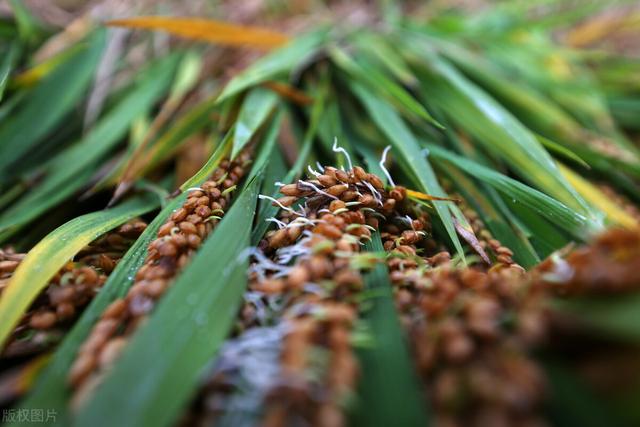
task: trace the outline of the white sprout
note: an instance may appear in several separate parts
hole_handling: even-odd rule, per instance
[[[303,288],[305,292],[317,295],[322,297],[326,295],[326,290],[321,286],[315,283],[311,282],[308,282],[304,284]]]
[[[311,166],[312,165],[308,165],[307,168],[310,174],[316,177],[317,177],[322,174],[314,170]]]
[[[311,252],[311,248],[306,245],[311,239],[307,237],[299,240],[296,244],[285,247],[278,249],[277,254],[277,263],[283,265],[287,264],[297,257],[309,255]],[[273,278],[281,277],[288,274],[288,270],[287,272],[278,272]]]
[[[345,207],[346,208],[341,208],[337,209],[332,213],[335,215],[337,215],[346,212],[347,212],[350,210]]]
[[[337,137],[334,137],[334,143],[332,147],[332,150],[337,153],[338,152],[342,152],[346,158],[349,166],[349,170],[353,169],[352,163],[349,155],[345,149],[341,147],[339,147],[337,141]]]
[[[382,197],[380,193],[374,188],[372,184],[366,181],[364,181],[364,185],[370,190],[371,190],[372,194],[376,201],[380,206],[383,206]]]
[[[258,195],[258,198],[262,200],[265,199],[270,201],[274,203],[284,210],[299,216],[305,216],[295,211],[289,207],[285,206],[275,198],[265,195]]]
[[[300,208],[302,213],[301,216],[306,217],[307,213],[309,210],[308,205],[308,201],[306,200],[305,199],[304,206]]]
[[[414,232],[415,231],[416,231],[414,226],[413,221],[409,215],[405,215],[405,217],[408,223]]]
[[[399,216],[399,215],[395,217],[396,220],[405,224],[406,224],[413,229],[413,223],[411,218],[409,215],[401,216]]]
[[[276,223],[275,224],[279,227],[277,228],[281,229],[287,226],[288,225],[274,217],[269,217],[271,218],[268,218],[264,221]]]
[[[278,181],[273,184],[278,187],[282,187],[286,185],[287,184],[285,184],[281,182]]]
[[[326,222],[326,221],[318,219],[314,220],[304,217],[299,217],[295,219],[286,227],[295,226],[314,225],[317,223],[322,223]]]
[[[384,149],[379,165],[383,171],[388,180],[390,185],[394,187],[395,187],[395,184],[390,174],[386,168],[385,165],[387,155],[391,148],[390,144],[389,146],[388,146]]]
[[[301,185],[307,186],[311,188],[318,193],[326,196],[333,199],[337,200],[338,198],[318,188],[318,187],[311,183],[306,181],[300,180],[299,183]]]
[[[319,161],[316,161],[316,165],[318,169],[321,173],[324,173],[325,169],[324,168],[320,163]]]
[[[246,258],[252,256],[258,261],[250,266],[249,271],[257,273],[261,280],[265,278],[265,271],[275,271],[279,274],[287,274],[292,269],[289,267],[277,264],[272,261],[267,257],[256,247],[249,247],[240,254],[239,258]]]
[[[196,191],[205,191],[202,188],[198,187],[191,187],[186,190],[187,192]]]

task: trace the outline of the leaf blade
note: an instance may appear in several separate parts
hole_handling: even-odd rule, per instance
[[[80,50],[45,79],[28,96],[24,101],[21,109],[15,113],[11,120],[6,122],[0,128],[0,176],[7,176],[10,167],[25,154],[59,123],[78,101],[87,87],[96,68],[104,46],[104,32],[100,31],[91,36],[86,47]],[[37,126],[33,126],[34,118],[41,119]],[[51,100],[56,100],[55,105]]]
[[[146,425],[169,425],[179,414],[180,407],[185,404],[202,368],[213,356],[226,336],[234,318],[235,310],[239,304],[247,281],[245,274],[247,261],[239,261],[238,256],[248,244],[257,196],[257,180],[253,180],[225,216],[211,237],[207,240],[158,306],[149,320],[134,337],[110,374],[79,413],[77,419],[77,426]],[[137,378],[136,384],[131,384],[132,375]],[[163,352],[163,358],[156,357],[157,352]],[[120,410],[113,412],[113,405],[117,405]],[[217,259],[216,265],[212,265],[211,259]],[[195,299],[189,295],[198,295]]]
[[[3,320],[0,325],[0,343],[4,343],[22,314],[60,268],[82,248],[105,232],[136,216],[151,210],[156,203],[147,198],[137,198],[113,209],[96,212],[73,219],[52,232],[33,248],[16,270],[7,288],[0,299],[0,315]]]
[[[418,142],[408,128],[402,121],[396,112],[387,105],[373,97],[361,86],[354,84],[353,88],[356,95],[363,103],[373,120],[400,154],[404,162],[412,172],[423,192],[439,197],[448,197],[440,186],[433,170],[421,152]],[[464,253],[453,222],[453,214],[466,223],[458,208],[448,202],[438,201],[432,202],[444,226],[451,241],[459,254],[464,260]]]
[[[358,386],[360,400],[353,416],[354,425],[383,426],[393,425],[414,426],[429,425],[427,412],[407,346],[407,342],[400,325],[394,304],[386,264],[380,263],[364,277],[366,289],[378,291],[373,298],[371,308],[363,314],[364,320],[368,322],[377,345],[372,348],[361,349],[358,353],[364,375]],[[378,231],[372,235],[372,239],[365,244],[365,250],[372,252],[385,253]]]
[[[111,111],[78,143],[58,155],[47,164],[49,173],[39,185],[0,215],[0,241],[17,231],[69,196],[82,187],[93,172],[93,168],[97,163],[119,140],[125,134],[130,123],[140,114],[148,109],[165,92],[178,57],[170,56],[155,63],[155,71],[154,76],[141,83],[132,91]]]
[[[261,28],[237,25],[229,23],[207,19],[197,18],[177,18],[157,16],[144,16],[132,18],[107,21],[107,25],[139,29],[162,30],[181,37],[213,43],[231,46],[249,46],[261,48],[269,48],[278,47],[286,43],[290,39],[285,34]]]
[[[186,198],[186,194],[172,200],[155,217],[117,265],[98,294],[84,311],[82,315],[57,349],[45,370],[38,379],[34,388],[20,405],[22,409],[48,408],[55,410],[58,418],[56,422],[60,424],[69,424],[68,401],[71,396],[71,391],[68,386],[67,375],[76,357],[78,349],[89,334],[93,326],[110,303],[117,298],[125,295],[128,288],[132,285],[136,272],[142,265],[147,255],[149,243],[156,237],[158,229],[163,225],[172,212],[180,206]],[[22,423],[14,423],[14,427],[20,425],[24,426],[29,425],[29,421]]]
[[[264,88],[256,87],[247,94],[237,118],[235,125],[231,158],[235,158],[238,153],[244,148],[258,129],[264,122],[276,106],[279,97],[272,91]]]

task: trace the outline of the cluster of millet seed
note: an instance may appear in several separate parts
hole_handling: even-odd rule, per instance
[[[414,357],[428,396],[436,412],[438,425],[511,425],[537,421],[536,413],[543,398],[544,376],[529,354],[530,349],[544,338],[546,327],[545,316],[538,303],[542,292],[530,291],[523,268],[513,262],[511,251],[493,238],[475,212],[463,203],[461,207],[476,234],[483,249],[489,249],[495,261],[492,266],[482,263],[472,268],[457,268],[453,266],[450,253],[435,242],[430,235],[431,226],[428,214],[409,204],[398,205],[400,216],[391,218],[380,227],[398,311],[413,348]],[[506,318],[512,319],[510,324],[503,323]],[[521,375],[515,381],[511,375]]]
[[[186,200],[159,229],[156,239],[149,244],[147,257],[136,275],[132,286],[125,297],[115,300],[106,308],[101,317],[81,347],[69,373],[69,382],[77,391],[74,403],[79,404],[95,385],[99,383],[101,375],[116,359],[126,344],[127,340],[144,320],[164,293],[178,273],[189,261],[193,255],[218,223],[228,207],[234,190],[245,174],[251,159],[251,152],[247,149],[239,154],[233,161],[223,160],[209,179],[196,189],[190,189]]]
[[[328,166],[311,179],[281,186],[282,197],[275,202],[283,208],[278,219],[272,219],[279,227],[268,233],[254,253],[255,259],[250,268],[249,294],[261,295],[265,306],[268,300],[278,296],[283,303],[278,315],[287,329],[282,341],[279,377],[265,394],[263,403],[265,411],[262,423],[273,427],[295,423],[338,426],[345,424],[344,406],[346,399],[354,390],[359,373],[358,363],[350,341],[358,308],[356,296],[364,287],[360,268],[366,263],[358,261],[361,245],[386,218],[399,215],[395,208],[405,199],[405,191],[400,186],[386,192],[380,179],[357,166],[347,172]],[[260,306],[253,297],[240,311],[240,333],[246,333],[256,326],[261,326]],[[235,393],[223,377],[216,377],[217,385],[209,384],[209,396],[199,402],[222,401],[221,395]],[[191,408],[200,414],[208,408]],[[318,363],[318,355],[324,355],[324,363]],[[203,419],[211,419],[211,414],[203,415]],[[219,406],[209,410],[220,410]]]
[[[280,378],[267,395],[265,401],[266,412],[263,421],[268,426],[280,426],[299,421],[319,425],[341,426],[346,423],[343,406],[348,396],[354,391],[359,373],[358,363],[349,339],[357,316],[357,303],[353,297],[363,289],[363,282],[360,269],[351,262],[356,259],[363,240],[371,238],[371,230],[377,229],[386,216],[396,215],[395,206],[405,198],[405,191],[399,187],[387,192],[379,178],[356,166],[348,172],[328,166],[313,179],[281,187],[284,197],[277,201],[285,207],[302,198],[305,202],[304,220],[294,211],[283,212],[280,229],[268,233],[260,248],[276,262],[288,261],[287,254],[293,252],[299,254],[294,264],[282,272],[277,269],[262,277],[259,263],[255,264],[250,289],[267,294],[274,291],[288,293],[290,300],[283,315],[288,329],[282,345]],[[322,369],[314,366],[314,357],[319,351],[327,354],[326,366]],[[323,372],[314,380],[309,378],[309,372],[318,369]]]
[[[359,374],[358,361],[353,351],[350,336],[357,314],[355,307],[349,304],[325,301],[316,304],[303,315],[299,314],[288,320],[288,331],[283,342],[280,361],[281,367],[278,383],[273,386],[266,397],[265,403],[266,411],[262,424],[271,427],[290,425],[300,421],[314,425],[341,427],[346,424],[343,406],[349,396],[354,392]],[[326,367],[314,367],[314,354],[319,349],[327,351]],[[316,368],[322,374],[314,381],[309,374]]]
[[[12,334],[12,338],[4,352],[4,357],[43,351],[48,348],[63,331],[54,329],[67,328],[98,292],[117,263],[131,245],[146,228],[146,224],[137,218],[106,234],[87,246],[75,257],[75,261],[66,263],[50,281],[48,285],[34,302]],[[11,271],[16,269],[18,262],[27,254],[6,254],[11,262]],[[23,339],[27,335],[28,340]]]
[[[82,249],[75,258],[79,263],[95,267],[107,274],[113,271],[117,263],[131,246],[138,238],[146,228],[147,224],[143,221],[139,219],[135,219],[122,225],[115,230],[104,235]]]
[[[618,228],[611,229],[596,237],[590,245],[576,248],[564,254],[562,252],[554,254],[537,266],[533,273],[537,285],[550,288],[555,293],[562,295],[613,294],[640,290],[640,232],[638,228],[631,230]]]
[[[493,238],[473,211],[462,205],[475,233],[480,236],[480,245],[490,251],[495,264],[460,268],[455,266],[449,253],[432,238],[428,213],[408,201],[402,186],[385,191],[380,181],[357,167],[347,172],[327,167],[313,179],[282,186],[283,197],[274,202],[283,208],[277,220],[278,228],[268,233],[259,246],[250,270],[250,295],[239,315],[238,339],[249,331],[267,326],[272,319],[281,319],[286,331],[280,343],[280,366],[277,378],[262,396],[262,424],[273,427],[297,423],[338,426],[345,424],[344,400],[354,390],[358,377],[358,364],[349,338],[358,316],[356,296],[362,288],[360,243],[369,237],[372,227],[380,230],[394,288],[395,300],[414,355],[415,361],[438,426],[479,425],[544,425],[541,409],[546,389],[544,374],[531,352],[547,340],[550,319],[545,300],[548,296],[549,283],[535,280],[511,259],[511,251]],[[627,263],[626,273],[613,279],[617,283],[640,283],[631,273],[640,251],[640,234],[627,231],[623,234],[602,236],[592,248],[578,251],[584,257],[602,256],[608,250],[617,259]],[[189,421],[215,420],[224,415],[228,396],[240,393],[241,384],[219,372],[207,381],[207,389],[191,409]],[[272,301],[279,301],[272,316],[260,314]],[[565,263],[575,262],[580,257],[570,254]]]
[[[476,213],[463,204],[462,208],[479,240],[481,247],[490,250],[496,263],[492,266],[482,263],[472,268],[457,268],[452,265],[450,252],[439,247],[429,238],[430,224],[428,214],[419,211],[405,212],[405,221],[388,222],[380,228],[385,248],[389,253],[387,260],[396,303],[403,325],[409,336],[416,364],[439,426],[474,425],[521,425],[538,420],[536,414],[544,396],[544,376],[529,354],[531,348],[544,338],[546,325],[544,314],[539,308],[537,293],[526,290],[524,270],[511,259],[512,252],[493,239]],[[513,319],[509,325],[503,323],[506,318]]]
[[[13,273],[18,266],[21,261],[26,257],[26,253],[18,253],[11,247],[8,247],[0,249],[0,295],[1,295],[13,274]]]
[[[425,271],[418,286],[413,282],[395,283],[396,303],[412,345],[417,368],[425,386],[439,426],[476,425],[530,425],[538,421],[538,414],[544,395],[544,376],[530,354],[531,349],[545,338],[546,322],[539,300],[541,293],[532,291],[522,274],[515,270],[484,271],[472,268],[454,269],[445,262],[436,268]]]

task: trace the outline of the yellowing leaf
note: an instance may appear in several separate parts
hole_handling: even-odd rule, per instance
[[[0,346],[1,348],[22,315],[58,270],[85,246],[98,237],[113,228],[136,216],[143,214],[153,208],[157,203],[157,199],[144,197],[134,199],[112,209],[92,213],[78,217],[57,228],[30,250],[26,258],[21,262],[0,299]]]
[[[587,46],[601,41],[607,37],[615,34],[624,29],[637,29],[640,24],[640,13],[636,13],[609,15],[603,15],[590,20],[569,31],[566,39],[569,45],[578,48]]]
[[[51,354],[46,354],[36,358],[25,366],[21,371],[16,383],[16,392],[23,394],[30,390],[38,375],[47,364],[51,358]]]
[[[313,98],[312,98],[303,92],[297,89],[290,85],[281,82],[275,81],[268,81],[264,83],[263,82],[263,86],[275,92],[279,95],[299,105],[308,105],[313,102]]]
[[[212,20],[197,18],[174,18],[155,16],[146,16],[108,21],[106,25],[141,29],[162,30],[181,37],[213,43],[234,46],[244,45],[253,47],[266,49],[278,47],[288,42],[289,38],[284,34],[266,29],[232,24]]]
[[[561,172],[565,178],[582,196],[586,200],[604,212],[609,220],[622,226],[628,228],[633,228],[638,226],[638,222],[631,216],[625,212],[623,208],[619,206],[614,202],[605,194],[595,186],[564,165],[558,163]]]
[[[426,200],[431,201],[429,200],[449,201],[458,202],[459,200],[454,198],[442,197],[433,196],[428,194],[417,191],[406,189],[407,196],[417,199],[422,200]]]

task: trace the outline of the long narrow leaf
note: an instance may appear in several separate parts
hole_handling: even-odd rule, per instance
[[[155,64],[155,72],[152,77],[142,82],[95,126],[85,138],[56,157],[48,165],[49,173],[41,183],[0,216],[0,233],[5,232],[0,239],[14,233],[22,227],[84,186],[88,175],[92,173],[97,161],[115,145],[125,133],[134,119],[153,105],[162,94],[166,91],[176,64],[177,56],[170,56]]]
[[[17,60],[20,51],[19,44],[15,43],[10,46],[7,53],[5,53],[5,57],[0,64],[0,101],[2,101],[5,89],[10,75]]]
[[[251,86],[270,80],[277,76],[289,72],[298,64],[304,64],[305,59],[313,56],[324,40],[327,32],[324,28],[299,37],[295,39],[282,48],[277,50],[262,58],[232,79],[225,88],[218,99],[219,103],[235,95]]]
[[[273,91],[258,87],[250,91],[244,100],[237,119],[235,123],[235,128],[231,158],[234,158],[245,146],[257,130],[273,110],[279,97]]]
[[[359,350],[358,354],[362,367],[363,376],[358,386],[359,398],[353,421],[355,425],[380,426],[400,425],[405,426],[426,426],[428,422],[425,399],[419,387],[414,366],[410,358],[407,343],[399,323],[393,300],[387,267],[381,263],[365,276],[365,285],[368,290],[376,292],[373,300],[367,300],[365,304],[373,304],[363,315],[364,319],[368,324],[374,341],[372,346]],[[379,233],[375,232],[365,246],[366,250],[380,253],[384,252]]]
[[[56,424],[61,425],[70,424],[70,416],[68,410],[71,391],[67,382],[67,376],[70,369],[80,347],[90,332],[92,327],[109,304],[117,298],[124,296],[133,282],[136,273],[146,258],[149,244],[157,235],[158,229],[164,224],[166,220],[186,199],[186,194],[172,200],[153,220],[120,261],[103,286],[99,294],[95,297],[60,345],[45,370],[37,381],[33,390],[21,404],[19,408],[28,410],[42,408],[47,408],[56,412]],[[23,422],[14,424],[14,426],[25,426],[31,423],[27,420]]]
[[[186,402],[204,366],[214,355],[229,332],[246,285],[246,260],[240,259],[240,254],[248,244],[257,196],[257,181],[254,180],[243,192],[213,234],[200,249],[190,264],[181,275],[148,321],[135,336],[124,352],[119,361],[78,415],[77,426],[155,426],[172,425]]]
[[[627,213],[624,208],[618,205],[605,194],[587,180],[583,178],[566,166],[559,164],[560,170],[565,177],[584,198],[586,200],[595,206],[608,216],[606,217],[610,222],[632,229],[638,226],[638,221],[632,216]]]
[[[361,86],[354,84],[353,88],[355,93],[365,106],[369,114],[378,127],[385,135],[400,155],[402,162],[414,177],[423,192],[439,197],[447,197],[446,193],[442,190],[431,167],[422,154],[417,140],[395,111],[387,104],[377,99]],[[466,224],[464,218],[457,207],[449,202],[433,201],[434,206],[448,234],[451,241],[459,254],[464,258],[464,251],[456,233],[452,215],[462,219],[461,223]]]
[[[453,121],[473,135],[491,153],[506,160],[516,172],[549,194],[588,217],[594,218],[598,216],[566,181],[559,171],[555,163],[530,131],[490,96],[465,78],[454,67],[432,54],[428,59],[428,73],[424,73],[424,83],[428,89],[427,97],[445,111]]]
[[[104,31],[98,31],[88,39],[86,47],[80,50],[40,83],[24,101],[21,109],[0,128],[0,177],[6,177],[8,168],[35,146],[41,139],[64,119],[65,115],[75,106],[89,84],[93,75],[104,46]]]
[[[140,17],[108,21],[106,25],[131,28],[161,30],[178,36],[213,43],[234,46],[242,45],[263,48],[271,48],[281,46],[289,40],[287,35],[269,30],[255,27],[243,26],[201,18],[178,18],[155,16]]]
[[[513,203],[519,203],[565,229],[581,240],[586,238],[588,234],[594,233],[602,228],[602,224],[596,224],[577,212],[554,199],[522,183],[465,158],[456,155],[435,145],[428,145],[430,155],[438,159],[449,161],[466,173],[471,174],[476,178],[494,187],[512,199]]]
[[[146,197],[135,199],[112,209],[84,215],[72,220],[53,231],[31,250],[15,272],[0,300],[0,316],[3,320],[0,324],[0,346],[4,345],[6,339],[25,311],[58,270],[86,245],[111,229],[136,216],[151,210],[155,205],[151,198]]]

